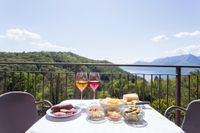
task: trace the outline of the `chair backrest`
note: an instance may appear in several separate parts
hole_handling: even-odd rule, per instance
[[[13,91],[15,92],[10,92],[0,95],[0,133],[23,133],[32,125],[37,121],[37,115],[34,97],[30,94],[25,92]]]
[[[183,123],[182,128],[186,133],[200,133],[200,100],[195,100],[190,103],[188,105],[187,109]]]

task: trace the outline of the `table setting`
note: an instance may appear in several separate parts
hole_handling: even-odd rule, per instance
[[[28,129],[26,133],[66,133],[70,132],[77,133],[112,133],[120,133],[122,132],[127,133],[131,132],[150,133],[184,133],[184,131],[166,118],[150,106],[148,101],[141,101],[136,93],[126,94],[123,95],[123,99],[120,99],[112,97],[108,97],[101,99],[95,99],[95,92],[97,88],[101,85],[100,76],[98,72],[91,72],[88,79],[87,72],[78,72],[76,75],[76,79],[75,83],[76,87],[80,90],[81,94],[81,100],[77,99],[65,100],[60,103],[55,105],[46,111],[46,115],[36,122],[33,126]],[[89,85],[93,92],[93,100],[87,100],[83,99],[83,90]]]
[[[108,98],[103,99],[89,100],[63,100],[59,105],[54,105],[51,109],[47,110],[47,114],[32,126],[26,133],[63,133],[71,131],[74,133],[82,132],[83,133],[100,133],[104,132],[107,133],[114,132],[118,133],[122,132],[127,133],[131,132],[150,133],[184,133],[182,129],[174,124],[174,123],[170,121],[161,114],[154,109],[148,104],[136,105],[128,105],[128,106],[123,103],[117,103],[124,101],[124,99]],[[85,105],[84,108],[79,107],[80,101]],[[112,103],[112,105],[104,105],[106,100],[109,104]],[[115,102],[116,106],[113,105]]]

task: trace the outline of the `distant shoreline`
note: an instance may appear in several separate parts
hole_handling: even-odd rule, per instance
[[[131,68],[121,67],[122,69],[133,74],[148,74],[146,75],[151,74],[156,74],[154,75],[158,74],[162,74],[165,75],[163,74],[168,75],[166,74],[175,75],[176,73],[175,68],[143,68],[145,67],[141,68],[143,67],[139,68],[137,67]],[[181,72],[183,72],[181,73],[185,75],[187,74],[191,74],[189,73],[196,70],[200,70],[200,69],[196,68],[183,68]]]

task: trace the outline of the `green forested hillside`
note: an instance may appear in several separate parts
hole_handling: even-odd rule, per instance
[[[0,52],[0,61],[3,62],[58,62],[75,63],[112,63],[104,60],[102,61],[89,59],[78,55],[70,52],[24,52],[20,53],[14,52]]]
[[[0,62],[55,62],[74,63],[112,63],[105,60],[94,60],[86,58],[70,52],[24,52],[20,53],[4,52],[0,52]],[[29,70],[36,71],[58,71],[56,72],[60,71],[67,72],[74,71],[75,68],[64,66],[46,66],[30,65],[26,65],[26,67],[23,67],[19,65],[2,65],[0,69],[6,70],[21,71],[31,71]],[[122,73],[126,72],[117,67],[96,67],[90,66],[84,67],[79,68],[84,71],[91,71],[108,72],[112,72],[110,71],[117,72],[124,72]]]

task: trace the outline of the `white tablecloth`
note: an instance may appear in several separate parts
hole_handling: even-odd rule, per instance
[[[26,133],[184,133],[183,130],[170,121],[158,112],[152,108],[148,105],[144,105],[146,109],[144,109],[145,114],[145,118],[144,119],[147,123],[148,124],[144,127],[137,127],[130,125],[126,124],[123,120],[121,122],[115,123],[112,122],[108,120],[102,123],[92,123],[87,120],[87,114],[83,111],[80,115],[74,116],[71,118],[58,119],[47,116],[42,117],[39,121],[34,124]],[[80,100],[68,100],[61,102],[64,103],[70,103],[74,105],[80,103]],[[88,105],[93,101],[89,100],[84,100],[82,101],[86,104],[84,105]]]

